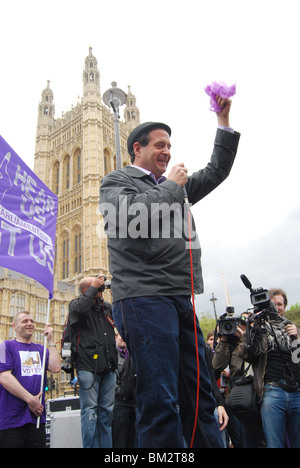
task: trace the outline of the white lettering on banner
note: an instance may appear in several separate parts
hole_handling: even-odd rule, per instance
[[[0,182],[1,180],[0,189],[0,202],[3,202],[2,201],[5,196],[7,191],[11,189],[12,185],[7,169],[7,167],[10,161],[11,155],[11,153],[7,153],[4,158],[0,165]]]
[[[44,191],[42,188],[38,193],[35,189],[37,185],[33,178],[24,171],[21,175],[21,169],[20,165],[17,165],[17,170],[15,175],[14,184],[16,187],[20,181],[21,183],[20,187],[22,191],[22,202],[20,206],[22,213],[26,215],[29,219],[33,219],[38,222],[42,225],[45,225],[46,220],[43,215],[45,212],[50,213],[54,216],[55,203],[52,197],[46,196]]]
[[[54,259],[54,241],[57,211],[57,198],[14,152],[0,135],[0,257],[1,265],[19,272],[27,274],[32,278],[40,282],[48,289],[51,296],[53,289]],[[24,373],[36,373],[35,368],[29,365],[29,368],[24,367]]]
[[[15,226],[15,227],[24,229],[31,232],[32,233],[47,244],[51,246],[53,246],[51,238],[45,233],[37,227],[31,224],[24,221],[16,215],[12,213],[0,205],[0,218],[1,218]]]
[[[41,240],[38,241],[39,245],[38,255],[35,251],[34,243],[35,244],[37,243],[33,241],[36,239],[32,234],[30,234],[29,249],[29,253],[32,258],[39,264],[44,267],[47,266],[49,270],[53,275],[54,271],[54,256],[53,247],[48,245],[44,245]],[[7,255],[14,257],[15,253],[15,249],[17,241],[17,234],[22,234],[21,230],[12,226],[8,224],[4,221],[1,221],[1,230],[9,232],[9,242],[7,250]],[[0,231],[0,247],[2,242],[2,235]],[[40,253],[41,257],[38,256]]]
[[[29,243],[30,254],[40,265],[44,267],[47,265],[49,269],[52,274],[54,273],[53,264],[54,266],[54,257],[52,254],[53,250],[50,246],[46,245],[45,248],[42,242],[43,241],[39,241],[39,252],[42,256],[42,258],[41,258],[36,255],[35,255],[33,243],[34,243],[34,236],[30,234],[30,245]],[[51,262],[47,262],[47,254]]]
[[[17,229],[3,221],[1,221],[1,228],[4,230],[8,231],[10,234],[10,240],[8,250],[8,255],[13,256],[14,256],[15,247],[16,243],[16,233],[21,234],[21,230],[17,228]]]

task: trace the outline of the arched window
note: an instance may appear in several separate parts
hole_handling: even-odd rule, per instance
[[[66,190],[70,188],[70,156],[68,155],[66,156],[65,156],[63,164],[63,190]]]
[[[81,150],[79,149],[77,149],[74,154],[74,170],[73,175],[74,173],[73,182],[75,184],[77,184],[81,182]]]
[[[60,170],[60,166],[58,161],[54,164],[53,168],[52,181],[52,190],[57,196],[59,192],[59,184]]]
[[[109,153],[107,149],[105,149],[104,152],[104,175],[107,175],[112,170],[111,165],[111,158]]]
[[[75,272],[75,274],[78,274],[82,272],[82,235],[78,228],[75,232],[75,256],[74,254],[75,260],[74,259],[75,264],[74,266]]]
[[[63,268],[62,275],[63,279],[65,279],[69,277],[69,265],[70,245],[69,238],[66,233],[63,237]]]

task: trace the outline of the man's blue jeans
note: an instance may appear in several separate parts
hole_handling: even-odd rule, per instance
[[[194,424],[196,403],[197,377],[197,368],[193,312],[192,304],[188,296],[153,296],[127,299],[115,303],[113,307],[113,314],[116,326],[127,345],[133,359],[137,377],[137,429],[138,447],[149,448],[169,448],[173,447],[182,448],[190,446]],[[216,403],[211,394],[211,383],[205,359],[205,346],[202,333],[197,323],[197,335],[199,350],[200,377],[199,414],[201,424],[197,428],[193,447],[222,447],[222,442],[218,425],[214,416],[214,411]]]
[[[82,443],[84,448],[112,448],[112,429],[113,409],[115,397],[116,374],[113,370],[101,375],[97,374],[93,385],[94,373],[82,370],[78,370],[78,376],[80,384],[79,389],[81,412]]]
[[[264,390],[264,394],[261,406],[261,412],[263,424],[267,445],[268,448],[285,448],[285,437],[287,432],[292,448],[300,448],[300,390],[293,393],[287,393],[281,388],[276,387],[271,383],[269,384],[265,384]]]

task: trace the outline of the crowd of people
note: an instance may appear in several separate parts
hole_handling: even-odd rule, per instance
[[[216,347],[215,330],[207,335],[207,345],[212,348],[213,356],[212,362],[222,392],[226,410],[229,417],[226,433],[227,446],[242,448],[254,448],[265,447],[272,448],[299,447],[300,411],[300,364],[293,359],[293,341],[299,339],[299,331],[295,325],[283,317],[287,306],[287,296],[284,290],[278,288],[269,290],[271,304],[269,309],[263,310],[258,315],[258,323],[249,321],[249,313],[245,318],[244,325],[238,326],[236,333],[227,335],[218,334]],[[254,421],[241,420],[225,403],[232,388],[240,382],[245,375],[252,378],[260,414],[260,418]],[[250,333],[245,332],[247,320],[252,324]],[[268,319],[259,320],[261,313],[265,313]]]
[[[271,319],[265,323],[261,334],[254,323],[249,334],[240,326],[232,336],[219,333],[217,345],[213,348],[205,343],[196,315],[193,296],[203,292],[200,245],[190,207],[212,192],[228,177],[236,156],[240,135],[228,124],[232,100],[216,96],[218,125],[211,158],[206,167],[189,176],[183,162],[173,166],[168,176],[164,176],[171,158],[171,130],[168,125],[156,122],[147,122],[136,127],[128,137],[127,145],[132,165],[111,172],[103,178],[100,189],[100,209],[104,218],[110,258],[112,305],[103,299],[104,276],[82,278],[80,285],[80,295],[70,303],[69,314],[75,364],[79,381],[83,446],[87,448],[151,448],[155,449],[180,448],[268,447],[300,447],[299,414],[300,408],[299,365],[291,359],[291,342],[299,337],[297,328],[287,321],[277,320],[284,312],[286,302],[282,292],[271,293],[274,309]],[[42,446],[44,442],[45,407],[39,386],[42,376],[43,347],[33,344],[34,321],[29,312],[23,312],[13,321],[17,339],[4,344],[0,366],[0,446]],[[237,381],[250,367],[250,363],[254,385],[261,411],[261,426],[257,431],[243,423],[228,409],[227,398]],[[46,358],[46,369],[58,373],[60,357],[53,343],[53,330],[46,326],[49,347]],[[35,432],[36,418],[40,418],[41,431]]]
[[[245,325],[240,325],[234,334],[220,335],[215,328],[206,336],[205,359],[211,382],[211,390],[215,403],[213,414],[222,440],[222,448],[300,448],[300,365],[292,361],[292,341],[299,338],[299,331],[295,325],[284,319],[284,314],[287,304],[287,294],[281,289],[271,289],[270,296],[277,315],[270,320],[271,327],[268,333],[269,347],[267,353],[263,347],[266,334],[261,333],[260,354],[254,348],[257,344],[247,342]],[[76,355],[76,365],[79,381],[83,448],[138,448],[136,384],[137,376],[132,358],[124,341],[114,325],[110,304],[104,301],[100,291],[105,277],[99,277],[84,278],[80,284],[82,294],[70,304],[70,317],[76,341],[80,330],[80,346]],[[45,403],[45,393],[40,388],[43,354],[43,347],[34,343],[32,339],[35,327],[33,318],[29,312],[23,311],[16,315],[13,324],[17,339],[1,344],[0,363],[0,448],[40,448],[46,446],[45,424],[46,420]],[[256,383],[256,391],[262,419],[251,427],[230,410],[226,402],[231,390],[243,376],[251,362],[250,373]],[[53,341],[53,330],[48,324],[45,329],[48,340],[48,348],[46,358],[46,369],[54,373],[60,371],[60,356]],[[40,427],[36,428],[39,417]]]

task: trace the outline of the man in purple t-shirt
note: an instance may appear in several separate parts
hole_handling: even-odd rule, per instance
[[[16,333],[16,340],[3,342],[0,347],[0,448],[40,448],[45,447],[45,421],[46,417],[45,410],[45,393],[41,391],[42,367],[44,346],[31,342],[35,327],[33,318],[29,312],[24,311],[17,314],[14,320],[13,327]],[[49,347],[46,357],[46,368],[52,373],[59,373],[61,366],[60,357],[53,341],[53,329],[46,324],[45,333]],[[40,417],[40,428],[36,428],[37,417]],[[39,401],[42,395],[42,403]]]

